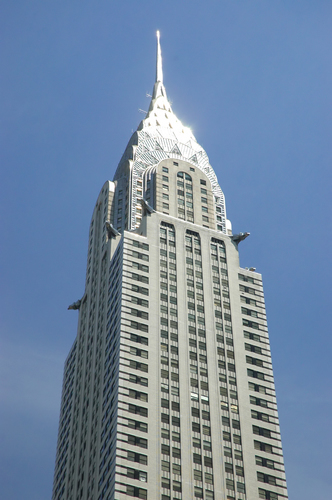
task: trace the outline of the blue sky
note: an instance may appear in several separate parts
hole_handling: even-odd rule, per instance
[[[129,138],[143,116],[137,109],[147,109],[155,75],[155,30],[161,30],[165,85],[177,116],[192,129],[199,143],[205,148],[226,197],[227,214],[235,231],[249,231],[252,235],[240,245],[241,266],[255,266],[263,275],[289,493],[291,500],[325,499],[331,495],[331,344],[330,267],[331,223],[331,40],[332,2],[320,0],[298,0],[132,1],[19,0],[2,2],[0,20],[1,42],[1,239],[1,316],[0,497],[5,500],[43,500],[51,496],[63,363],[76,334],[77,314],[66,307],[83,295],[89,222],[97,195],[105,180],[111,179]]]

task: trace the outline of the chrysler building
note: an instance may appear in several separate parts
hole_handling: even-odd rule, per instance
[[[160,40],[157,32],[157,53],[156,76],[148,112],[130,139],[111,181],[105,182],[96,201],[90,224],[85,289],[78,300],[69,308],[79,310],[77,335],[65,363],[52,500],[121,500],[133,498],[153,500],[288,500],[263,290],[262,277],[254,268],[244,269],[239,266],[239,248],[249,233],[234,234],[226,213],[225,198],[207,154],[191,132],[174,114],[164,86]]]

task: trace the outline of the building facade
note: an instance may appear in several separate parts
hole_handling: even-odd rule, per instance
[[[122,500],[134,497],[151,500],[191,499],[224,500],[288,499],[287,494],[261,274],[239,267],[238,245],[248,234],[232,235],[231,224],[227,221],[224,196],[204,149],[197,142],[190,129],[183,126],[173,113],[163,83],[160,45],[158,35],[156,80],[149,111],[130,140],[112,181],[105,182],[96,203],[90,226],[85,290],[82,299],[70,307],[79,311],[77,336],[65,364],[52,500]]]

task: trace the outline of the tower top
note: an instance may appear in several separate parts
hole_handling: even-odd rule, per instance
[[[216,203],[219,209],[222,230],[226,235],[226,213],[224,196],[220,187],[215,173],[209,162],[206,152],[197,141],[190,128],[182,124],[173,112],[163,81],[163,71],[159,29],[156,33],[157,40],[156,55],[156,75],[150,103],[147,113],[132,136],[120,161],[113,179],[117,180],[129,173],[132,177],[131,186],[132,211],[130,215],[129,230],[139,226],[136,217],[136,208],[138,196],[137,191],[137,180],[142,178],[144,171],[153,168],[162,160],[172,158],[187,161],[207,175],[211,183]]]
[[[160,32],[159,29],[156,33],[157,37],[157,51],[156,70],[156,82],[160,82],[163,83],[163,79],[162,60],[161,52],[160,39]]]

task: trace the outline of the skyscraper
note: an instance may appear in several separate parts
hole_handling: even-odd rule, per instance
[[[77,336],[65,363],[53,492],[53,500],[121,500],[133,497],[151,500],[191,499],[226,500],[287,499],[287,493],[261,275],[253,270],[239,268],[238,245],[249,233],[233,235],[230,222],[226,218],[225,198],[205,151],[197,142],[190,129],[183,126],[172,111],[163,82],[161,52],[158,34],[156,79],[148,113],[132,136],[115,172],[114,179],[105,183],[97,199],[90,226],[85,290],[82,299],[69,307],[79,311]]]

